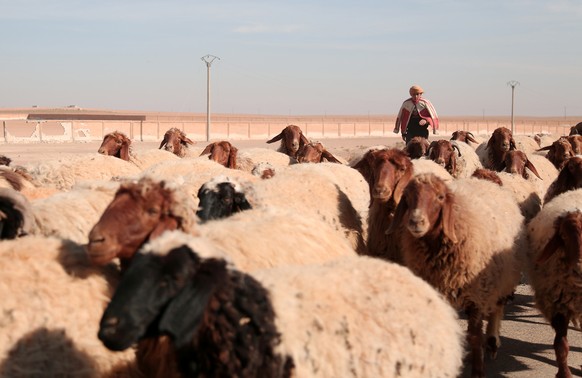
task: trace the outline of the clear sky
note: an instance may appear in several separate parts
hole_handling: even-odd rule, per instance
[[[514,115],[582,117],[582,0],[418,0],[400,1],[378,0],[211,1],[177,0],[0,0],[0,108],[76,106],[103,109],[182,112],[206,112],[207,68],[201,58],[209,54],[218,57],[210,67],[211,111],[215,113],[248,113],[294,115],[337,114],[396,114],[412,84],[421,85],[441,116],[470,115],[478,116],[511,115],[511,91],[508,81],[516,80]]]

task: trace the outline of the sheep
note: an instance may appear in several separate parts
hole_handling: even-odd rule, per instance
[[[245,195],[242,186],[236,181],[226,176],[217,176],[202,185],[199,190],[197,196],[199,199],[199,205],[196,214],[202,222],[210,220],[223,218],[231,215],[234,213],[250,209],[252,208]]]
[[[395,377],[405,375],[409,377],[456,377],[460,371],[463,350],[462,333],[456,314],[434,289],[403,267],[366,257],[350,257],[319,265],[280,267],[247,273],[230,264],[221,255],[205,254],[186,245],[159,239],[142,249],[122,279],[100,322],[99,339],[111,350],[125,350],[141,339],[169,335],[173,347],[159,358],[165,361],[173,358],[177,367],[184,376],[296,377],[333,377],[356,376]],[[431,326],[430,332],[422,331],[429,322]]]
[[[569,348],[567,337],[568,326],[571,321],[578,328],[582,319],[582,279],[580,257],[582,253],[582,189],[575,189],[559,195],[546,204],[537,216],[529,222],[527,229],[529,245],[527,270],[531,285],[534,290],[535,305],[555,331],[555,337],[553,342],[558,370],[556,377],[572,377],[567,361]]]
[[[131,139],[121,132],[117,131],[105,135],[101,144],[98,149],[98,153],[103,155],[112,156],[131,163],[138,167],[140,171],[148,168],[148,167],[161,161],[168,160],[179,159],[179,157],[170,152],[165,150],[155,149],[137,152],[134,151]]]
[[[456,167],[455,172],[451,175],[455,178],[466,178],[471,176],[475,170],[483,168],[482,164],[474,148],[469,145],[469,144],[457,141],[451,141],[452,145],[459,151],[459,155],[456,159]]]
[[[580,122],[574,126],[573,125],[570,129],[569,135],[577,135],[582,134],[582,122]]]
[[[267,162],[258,162],[253,168],[251,172],[254,176],[260,177],[262,179],[267,179],[271,178],[276,174],[276,170],[274,166],[271,164]]]
[[[293,125],[288,125],[278,134],[266,142],[267,144],[273,143],[277,141],[281,141],[280,148],[279,146],[278,151],[288,155],[294,158],[297,158],[297,153],[301,147],[310,142],[303,133],[299,126]]]
[[[304,145],[298,150],[297,155],[297,161],[300,163],[314,163],[329,162],[333,163],[344,164],[345,163],[341,161],[325,148],[321,142],[313,142],[313,141]]]
[[[35,182],[35,181],[25,168],[18,166],[14,167],[0,166],[0,188],[8,188],[16,190],[30,200],[40,198],[45,198],[61,191],[54,187],[45,187]]]
[[[24,219],[29,219],[27,231],[20,234],[52,236],[70,240],[79,243],[87,243],[89,232],[113,197],[119,185],[119,182],[105,182],[97,184],[76,187],[69,191],[56,194],[46,198],[29,201],[25,197],[15,198],[15,193],[5,192],[0,192],[0,208],[7,208],[12,209],[12,213],[5,218],[5,224],[11,224],[13,228],[22,225]],[[1,237],[11,239],[19,236],[9,233]]]
[[[488,141],[479,145],[476,150],[482,165],[485,168],[492,169],[499,172],[503,170],[504,166],[505,155],[508,151],[517,149],[511,130],[505,127],[498,127],[492,134]]]
[[[181,158],[185,157],[189,157],[198,156],[199,152],[195,153],[189,148],[197,143],[186,136],[186,132],[174,127],[167,130],[159,147],[159,150],[163,148]]]
[[[427,151],[427,157],[431,160],[442,166],[454,177],[458,174],[457,169],[457,157],[454,152],[456,148],[460,157],[462,155],[457,145],[447,140],[440,139],[442,140],[432,141]]]
[[[57,189],[61,191],[66,191],[71,189],[75,184],[89,180],[109,180],[119,177],[134,177],[139,174],[140,168],[126,161],[110,156],[91,153],[89,154],[70,155],[59,159],[35,163],[25,164],[24,168],[30,176],[37,187],[45,187]]]
[[[12,239],[32,233],[35,229],[35,222],[29,201],[19,192],[13,189],[7,188],[0,188],[0,240]]]
[[[568,159],[575,155],[571,144],[567,139],[563,138],[559,138],[558,140],[554,141],[551,145],[543,147],[536,151],[547,151],[547,154],[544,156],[559,170],[561,170]]]
[[[539,133],[534,135],[534,140],[538,143],[539,147],[545,147],[551,145],[555,140],[555,138],[550,134]]]
[[[567,160],[564,166],[560,171],[556,179],[551,183],[546,192],[543,202],[545,204],[557,196],[567,191],[578,189],[582,188],[582,156],[574,156]]]
[[[526,168],[539,178],[542,179],[537,171],[535,166],[528,157],[526,153],[520,150],[511,150],[506,153],[505,160],[504,162],[505,166],[504,171],[522,176],[525,180],[529,178],[529,174],[526,169]]]
[[[283,153],[266,148],[242,148],[238,150],[236,165],[236,169],[248,172],[252,172],[260,163],[268,163],[276,170],[277,168],[286,167],[297,162],[295,159]]]
[[[219,142],[214,142],[207,145],[200,155],[201,156],[208,154],[208,159],[215,161],[220,164],[227,168],[235,169],[237,164],[237,157],[238,149],[229,142],[227,141],[217,141]]]
[[[488,181],[471,179],[457,180],[448,184],[432,174],[416,175],[406,187],[396,210],[393,222],[387,232],[390,235],[399,230],[404,264],[414,273],[425,280],[443,294],[456,309],[466,311],[468,316],[468,338],[472,355],[472,377],[485,377],[482,328],[483,318],[488,317],[486,346],[494,357],[500,344],[499,331],[503,310],[503,301],[511,295],[519,282],[525,255],[525,242],[524,219],[515,201],[507,195],[501,187]],[[475,193],[479,193],[483,200],[475,200]]]
[[[567,136],[566,138],[571,145],[573,150],[574,154],[582,154],[582,135],[570,135],[572,136]]]
[[[130,350],[120,353],[113,353],[103,346],[97,337],[99,321],[118,281],[120,275],[111,267],[92,267],[88,262],[83,246],[53,237],[31,236],[15,240],[6,240],[0,243],[0,268],[2,275],[0,282],[0,356],[0,377],[86,377],[90,378],[113,377],[138,377],[134,353]]]
[[[453,141],[463,142],[469,145],[473,143],[477,145],[481,143],[481,142],[477,140],[473,133],[470,132],[470,131],[458,130],[454,132],[453,132],[450,140]]]
[[[268,180],[257,180],[253,181],[239,180],[241,190],[232,190],[231,193],[238,191],[240,194],[237,201],[241,202],[244,196],[250,207],[257,208],[271,208],[288,209],[306,215],[311,215],[321,219],[327,223],[343,236],[349,240],[354,249],[360,253],[366,253],[366,246],[365,239],[367,230],[366,223],[369,193],[367,185],[363,177],[355,170],[345,165],[332,163],[321,163],[317,164],[298,164],[292,165]],[[200,205],[206,214],[220,212],[201,200]],[[207,192],[205,196],[216,198],[216,194]],[[234,179],[229,176],[231,182],[223,184],[234,186]]]
[[[143,177],[136,181],[130,181],[122,182],[114,196],[88,234],[87,253],[92,264],[101,265],[107,264],[115,258],[119,258],[122,270],[126,268],[135,252],[145,241],[158,236],[164,231],[178,229],[190,233],[194,232],[197,221],[195,212],[197,206],[188,191],[178,190],[181,181],[157,181],[149,177]],[[111,230],[110,224],[116,224],[117,230]],[[129,232],[125,231],[129,226]]]
[[[528,155],[537,151],[540,147],[538,142],[532,136],[526,135],[514,135],[515,145],[516,143],[516,149],[524,152]]]
[[[415,136],[406,144],[405,149],[406,152],[411,159],[417,159],[427,155],[428,150],[430,145],[427,139],[419,136]]]

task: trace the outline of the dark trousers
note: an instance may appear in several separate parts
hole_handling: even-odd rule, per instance
[[[407,125],[405,141],[407,144],[413,137],[418,136],[428,139],[429,133],[428,127],[429,125],[428,121],[425,125],[421,126],[419,123],[422,118],[418,117],[411,117]]]

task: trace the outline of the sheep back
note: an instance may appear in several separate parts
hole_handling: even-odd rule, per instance
[[[452,141],[451,143],[458,148],[460,153],[456,160],[456,171],[453,175],[453,177],[458,178],[466,178],[471,176],[476,169],[483,168],[483,166],[474,148],[468,144],[464,142]]]

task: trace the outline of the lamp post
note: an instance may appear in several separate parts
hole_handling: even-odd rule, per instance
[[[519,82],[514,80],[507,82],[507,85],[511,86],[512,90],[512,94],[511,113],[511,131],[513,135],[515,131],[514,128],[514,91],[516,86],[519,85]]]
[[[220,60],[220,58],[212,55],[206,55],[201,58],[201,60],[205,62],[207,67],[207,124],[206,131],[207,139],[205,140],[209,141],[210,139],[210,69],[212,62],[216,59]]]

